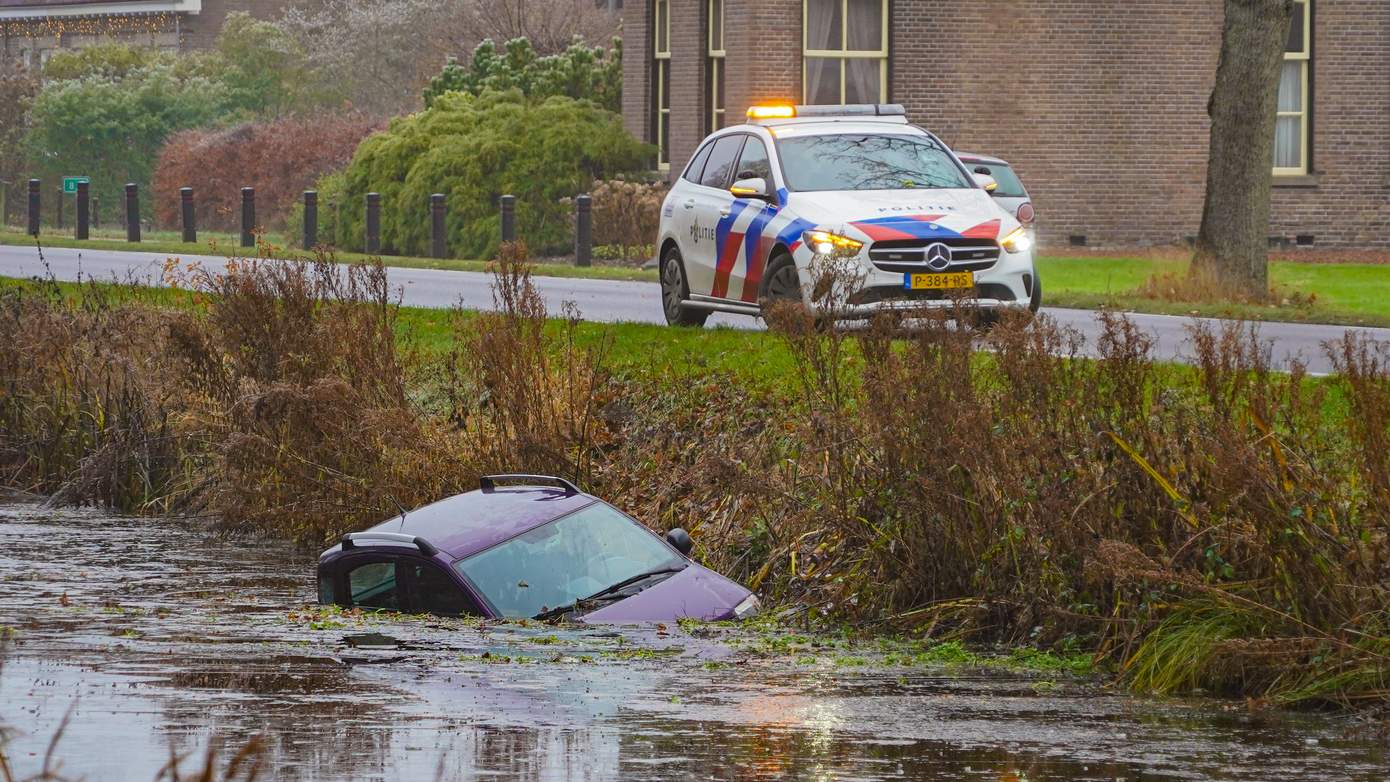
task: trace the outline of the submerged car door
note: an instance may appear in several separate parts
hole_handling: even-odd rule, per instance
[[[687,202],[692,202],[692,221],[687,238],[689,242],[685,258],[689,287],[692,294],[721,297],[727,296],[728,272],[724,272],[721,287],[717,269],[726,259],[735,198],[728,191],[746,135],[739,133],[721,137],[716,140],[703,169],[699,184],[691,186]],[[731,250],[735,256],[738,248],[735,243]]]

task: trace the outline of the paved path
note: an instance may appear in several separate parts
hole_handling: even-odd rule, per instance
[[[563,301],[575,301],[586,319],[603,322],[663,323],[659,291],[656,283],[563,278],[535,277],[535,283],[551,312],[558,312]],[[409,306],[444,308],[459,304],[467,308],[486,309],[492,308],[491,277],[486,273],[421,269],[391,268],[388,279],[403,290],[403,303]],[[53,276],[61,280],[75,280],[79,276],[158,284],[166,254],[46,248],[43,255]],[[1345,327],[1284,323],[1267,323],[1260,326],[1261,337],[1272,341],[1274,365],[1284,367],[1292,356],[1302,356],[1312,372],[1323,373],[1332,370],[1321,343],[1342,338]],[[1182,317],[1137,314],[1130,317],[1155,339],[1155,352],[1161,358],[1183,360],[1190,358],[1187,330],[1193,319]],[[0,245],[0,276],[24,277],[46,273],[35,248]],[[1092,344],[1101,330],[1093,311],[1045,307],[1045,313],[1064,325],[1078,329]],[[745,317],[715,313],[709,324],[741,328],[762,328],[760,321]],[[207,269],[221,269],[226,259],[209,256],[182,256],[185,261],[200,260]],[[1390,329],[1360,329],[1381,340],[1390,341]]]

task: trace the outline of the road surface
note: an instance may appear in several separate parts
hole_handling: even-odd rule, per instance
[[[75,280],[81,277],[158,284],[167,254],[46,248],[43,254],[47,270],[34,247],[0,246],[0,276],[25,277],[50,273],[59,280]],[[663,323],[659,289],[657,283],[544,277],[533,278],[550,311],[557,314],[563,301],[573,301],[586,319],[601,322]],[[471,309],[492,308],[491,277],[487,273],[391,267],[388,279],[402,290],[405,306],[445,308],[458,304]],[[1258,330],[1262,338],[1271,342],[1273,365],[1285,369],[1293,357],[1302,357],[1311,372],[1322,374],[1333,370],[1322,346],[1325,341],[1341,339],[1346,327],[1288,323],[1263,323]],[[1135,314],[1130,317],[1155,340],[1155,354],[1158,358],[1186,361],[1192,356],[1187,332],[1194,319],[1174,316]],[[1075,328],[1085,336],[1091,352],[1101,328],[1094,311],[1045,307],[1044,312],[1062,325]],[[761,321],[745,317],[715,313],[708,325],[738,328],[762,328]],[[181,256],[185,262],[198,261],[209,270],[223,269],[225,258],[210,256]],[[1380,340],[1390,341],[1390,329],[1358,329]]]

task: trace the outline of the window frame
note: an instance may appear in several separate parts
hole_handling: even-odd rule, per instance
[[[336,604],[346,608],[359,608],[365,611],[384,611],[406,613],[406,591],[400,553],[384,551],[365,551],[352,557],[346,557],[335,565],[337,573],[335,578]],[[364,605],[355,603],[351,582],[351,574],[362,567],[383,563],[388,564],[392,567],[397,606],[393,608]]]
[[[802,0],[802,69],[803,103],[811,102],[807,91],[809,86],[808,71],[810,59],[838,59],[840,91],[839,105],[846,105],[847,73],[847,61],[854,59],[875,59],[879,61],[879,95],[876,104],[889,102],[888,86],[889,38],[889,15],[891,5],[888,0],[879,0],[881,8],[880,23],[880,48],[876,50],[849,50],[849,0],[838,0],[841,5],[840,30],[841,46],[839,50],[810,49],[808,40],[809,30],[808,21],[810,0]]]
[[[732,158],[733,165],[722,186],[704,184],[703,181],[694,183],[700,187],[709,188],[727,194],[737,173],[736,169],[742,154],[743,146],[750,133],[741,130],[723,134],[709,140],[711,144],[717,144],[723,140],[733,138],[737,139],[738,147]],[[703,169],[708,167],[709,158],[712,158],[713,147],[710,155],[702,169],[701,179],[703,180]]]
[[[1297,52],[1284,52],[1281,62],[1281,83],[1284,65],[1291,62],[1300,62],[1300,111],[1290,112],[1276,110],[1276,138],[1278,119],[1297,117],[1300,121],[1299,165],[1295,167],[1273,166],[1273,174],[1277,177],[1297,177],[1309,175],[1311,168],[1311,97],[1313,22],[1313,0],[1295,0],[1295,13],[1302,13],[1303,37],[1302,50]]]
[[[653,111],[653,140],[657,148],[657,166],[659,171],[667,172],[671,169],[669,144],[663,143],[663,135],[669,135],[670,112],[670,96],[666,90],[671,62],[671,40],[670,36],[671,0],[652,0],[652,30],[653,80],[652,89]],[[664,21],[664,29],[657,29]]]
[[[333,563],[331,571],[319,582],[320,594],[324,583],[329,583],[334,592],[333,604],[345,608],[360,608],[365,611],[386,611],[402,613],[420,613],[424,610],[417,605],[416,577],[409,566],[421,565],[442,571],[462,593],[469,604],[481,617],[496,616],[488,613],[491,609],[471,582],[457,574],[452,566],[446,566],[433,558],[421,556],[412,550],[383,547],[379,549],[368,549],[345,556]],[[360,567],[384,562],[393,565],[398,605],[395,609],[361,605],[353,602],[350,573]]]
[[[706,14],[706,82],[707,97],[705,104],[707,119],[707,132],[712,133],[724,128],[727,117],[727,108],[720,99],[720,86],[726,86],[724,75],[728,72],[725,65],[726,49],[726,19],[727,9],[725,0],[707,0],[705,8]],[[716,4],[719,8],[717,38],[714,22],[714,11]]]

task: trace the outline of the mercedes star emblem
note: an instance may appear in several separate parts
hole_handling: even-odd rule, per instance
[[[926,251],[926,262],[929,268],[938,272],[943,271],[951,264],[952,258],[952,252],[950,247],[943,243],[938,242],[930,245]]]

